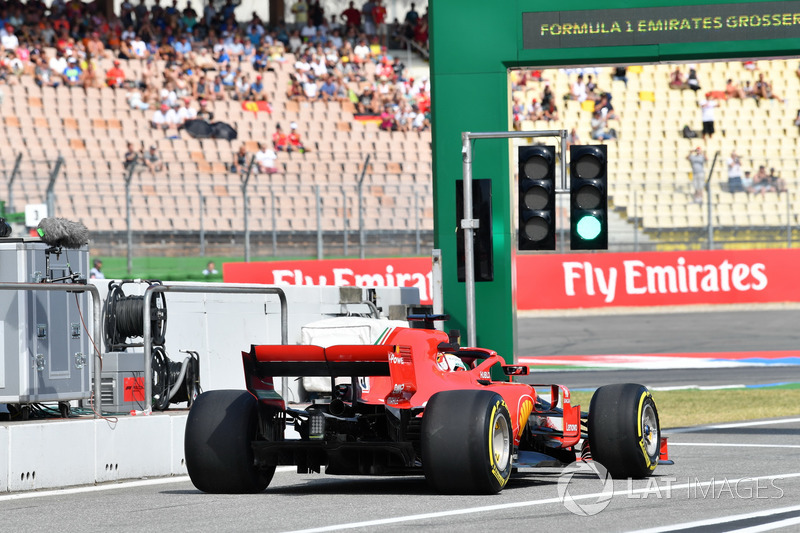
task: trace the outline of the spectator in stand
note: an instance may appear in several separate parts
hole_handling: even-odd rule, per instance
[[[142,152],[136,150],[133,143],[129,141],[127,144],[127,150],[124,156],[123,166],[129,173],[142,158]]]
[[[169,124],[167,120],[167,115],[170,110],[170,106],[166,104],[162,104],[159,109],[155,111],[151,119],[151,126],[153,129],[157,129],[161,130],[166,133],[169,128]]]
[[[571,91],[570,95],[571,99],[581,102],[585,101],[587,98],[586,83],[585,85],[583,74],[579,74],[575,82],[571,86]]]
[[[592,131],[591,135],[592,139],[601,141],[610,140],[616,140],[616,132],[612,129],[607,129],[607,119],[602,114],[601,109],[596,109],[591,120],[591,125]]]
[[[418,13],[415,8],[415,3],[411,3],[409,11],[406,13],[403,24],[402,29],[403,35],[408,39],[413,39],[414,29],[418,22],[420,17]]]
[[[430,127],[430,122],[428,118],[419,108],[416,104],[412,104],[412,110],[416,113],[412,121],[411,127],[413,131],[418,132],[427,131]]]
[[[0,41],[4,50],[15,50],[19,45],[19,39],[15,33],[15,29],[13,25],[6,23],[3,30],[0,30]]]
[[[179,127],[183,125],[180,117],[179,110],[181,108],[182,104],[180,100],[175,100],[172,104],[171,108],[166,112],[166,121],[169,129],[173,133],[177,131]]]
[[[289,86],[287,90],[287,96],[289,100],[296,101],[305,101],[305,93],[303,89],[303,85],[301,81],[298,77],[293,74],[290,74],[290,79]]]
[[[521,121],[523,120],[526,110],[524,104],[520,102],[519,98],[514,98],[512,106],[512,128],[516,131],[521,131]]]
[[[364,32],[367,36],[371,36],[375,34],[375,23],[373,17],[373,11],[375,4],[373,0],[366,0],[361,9],[363,26]]]
[[[726,82],[725,93],[726,97],[732,99],[734,98],[743,99],[746,97],[744,90],[736,83],[730,78]]]
[[[390,105],[386,103],[380,116],[381,121],[379,125],[379,128],[384,131],[396,131],[397,127],[396,121]]]
[[[619,66],[614,68],[612,75],[612,79],[616,81],[623,81],[627,89],[627,84],[628,80],[627,75],[627,66]]]
[[[303,75],[303,81],[302,86],[305,98],[307,100],[312,102],[317,100],[319,95],[318,92],[318,87],[315,81],[308,75]]]
[[[125,83],[126,79],[124,71],[120,67],[120,62],[117,58],[113,62],[113,66],[106,73],[106,85],[114,89],[123,87]]]
[[[380,99],[375,95],[374,90],[371,84],[368,84],[364,89],[362,93],[359,97],[357,108],[358,113],[362,115],[376,115],[380,114],[381,107],[380,104]]]
[[[298,30],[302,28],[307,24],[308,18],[308,3],[304,0],[297,0],[291,7],[291,11],[295,18],[295,23],[294,27]]]
[[[543,120],[544,118],[544,109],[541,104],[536,98],[533,98],[530,104],[526,106],[525,111],[527,115],[527,119],[532,121]],[[552,105],[557,114],[557,111],[555,107],[555,102],[551,100],[548,104],[548,110],[551,111],[551,117],[553,116],[550,107]]]
[[[143,160],[145,165],[149,171],[153,174],[160,173],[164,168],[163,159],[159,153],[156,145],[150,145],[148,152],[144,156]]]
[[[87,39],[86,45],[86,49],[87,55],[90,55],[92,57],[101,58],[104,56],[105,46],[102,41],[98,32],[92,32],[92,33],[89,39]]]
[[[734,150],[731,154],[727,161],[728,187],[728,191],[732,193],[739,192],[745,191],[742,180],[742,173],[741,162],[739,157]]]
[[[552,121],[558,121],[559,117],[558,110],[554,100],[550,100],[546,107],[542,107],[541,118],[549,122]]]
[[[82,84],[82,71],[78,63],[77,58],[73,57],[69,57],[67,67],[63,72],[64,85],[71,88],[83,85]]]
[[[704,139],[713,137],[715,132],[714,121],[714,109],[718,106],[716,99],[709,92],[706,96],[706,100],[701,103],[701,110],[703,127],[702,131]]]
[[[586,83],[586,91],[587,99],[597,102],[600,98],[600,96],[597,92],[597,84],[595,83],[591,74],[588,73]]]
[[[368,61],[371,56],[371,52],[366,40],[362,38],[363,39],[359,39],[358,43],[353,49],[353,60],[357,63],[362,64]]]
[[[192,52],[192,45],[187,34],[184,33],[179,40],[175,40],[172,45],[176,54],[180,57],[188,55]]]
[[[61,77],[54,74],[44,57],[37,57],[35,61],[36,65],[34,72],[34,82],[40,87],[58,87],[60,84]]]
[[[686,80],[678,65],[675,69],[670,75],[669,86],[672,89],[684,89],[688,86],[686,84]]]
[[[208,122],[212,122],[214,117],[214,113],[209,108],[209,102],[203,99],[199,101],[200,108],[197,114],[196,119],[204,120]]]
[[[287,138],[287,152],[296,151],[300,153],[305,153],[307,150],[302,142],[301,137],[298,131],[298,126],[296,122],[292,122],[290,126],[290,132]]]
[[[257,75],[254,82],[249,85],[249,89],[247,94],[246,99],[250,101],[263,101],[267,100],[266,95],[265,87],[263,82],[262,75]]]
[[[101,87],[100,81],[97,77],[96,64],[92,58],[88,58],[85,62],[85,67],[81,76],[81,84],[85,91],[87,88],[97,88]]]
[[[610,103],[611,97],[610,93],[603,93],[596,107],[600,109],[603,116],[605,118],[608,120],[618,120],[618,116],[615,111],[613,105]]]
[[[275,150],[280,151],[287,151],[288,143],[288,139],[285,133],[283,133],[279,123],[275,125],[276,130],[272,136],[272,142]]]
[[[798,127],[798,133],[800,133],[800,108],[797,113],[797,115],[794,121],[794,125]]]
[[[786,192],[786,185],[784,180],[780,176],[778,172],[774,168],[770,168],[769,177],[769,183],[773,190],[779,193]]]
[[[150,104],[148,103],[151,99],[147,92],[143,94],[137,87],[132,87],[126,94],[126,100],[131,109],[142,110],[142,111],[150,109]]]
[[[361,23],[361,12],[354,6],[354,2],[350,1],[347,9],[342,12],[341,17],[344,19],[346,27],[352,27],[356,29],[360,29]]]
[[[694,195],[693,199],[695,203],[702,204],[703,192],[705,185],[705,165],[707,161],[707,157],[703,152],[702,148],[698,146],[695,150],[688,155],[687,158],[691,165],[693,178],[693,185]]]
[[[220,75],[216,75],[213,83],[211,89],[211,95],[214,100],[218,101],[222,101],[226,99],[226,91],[225,86],[222,81],[222,77]]]
[[[760,165],[758,170],[753,180],[752,192],[763,194],[767,192],[771,192],[775,190],[772,185],[770,177],[767,173],[764,165]]]
[[[581,141],[576,129],[573,127],[567,137],[566,146],[568,150],[570,146],[575,145],[580,145]]]
[[[317,35],[317,28],[314,24],[312,20],[309,19],[306,24],[300,31],[300,35],[303,41],[308,42]]]
[[[259,141],[258,146],[259,149],[255,155],[255,159],[259,173],[266,174],[272,174],[277,172],[276,159],[277,161],[277,155],[274,150],[267,148],[267,144]]]
[[[249,165],[247,149],[245,144],[242,144],[237,152],[233,155],[233,161],[228,168],[229,172],[234,173],[240,173],[244,174],[247,173],[248,167]]]
[[[249,74],[237,71],[237,74],[234,86],[234,90],[230,96],[235,100],[242,101],[246,101],[250,92],[250,88],[251,84],[249,80]]]
[[[381,45],[384,49],[388,45],[387,38],[387,25],[386,21],[387,13],[386,9],[382,4],[381,0],[374,0],[374,5],[372,11],[372,16],[375,27],[375,31],[380,40]]]
[[[696,93],[701,88],[697,74],[696,67],[691,66],[686,80],[686,86],[690,89]]]
[[[319,90],[319,96],[322,101],[329,102],[337,100],[337,96],[338,88],[333,75],[327,75]]]
[[[178,127],[182,127],[186,121],[195,119],[197,116],[197,110],[190,106],[192,100],[188,97],[181,100],[178,108],[176,112],[177,114],[177,121]]]
[[[772,84],[764,78],[764,74],[759,72],[759,77],[755,84],[754,89],[754,94],[757,99],[777,99],[783,101],[783,98],[773,93]]]

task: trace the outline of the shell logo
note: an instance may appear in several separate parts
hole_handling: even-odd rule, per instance
[[[533,400],[529,397],[524,397],[524,400],[521,404],[519,410],[519,418],[518,423],[520,432],[523,430],[533,409]]]

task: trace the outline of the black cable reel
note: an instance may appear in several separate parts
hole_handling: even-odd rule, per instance
[[[134,282],[131,280],[125,280],[121,282],[109,281],[109,291],[106,298],[106,307],[104,327],[104,334],[106,346],[109,351],[122,351],[126,348],[143,346],[144,324],[143,318],[144,304],[144,297],[136,295],[126,296],[123,290],[123,285]],[[163,346],[165,341],[167,318],[167,310],[165,293],[157,292],[151,296],[150,317],[151,345],[156,346]],[[145,280],[149,286],[162,285],[159,280]],[[132,343],[127,340],[134,337],[142,337],[142,343]]]
[[[155,410],[167,410],[170,404],[187,402],[190,407],[201,391],[199,380],[199,353],[189,350],[183,361],[171,361],[164,347],[165,341],[167,318],[166,296],[164,292],[157,292],[152,294],[149,316],[151,333],[152,405]],[[124,351],[127,347],[144,347],[144,297],[139,295],[126,296],[123,289],[123,284],[135,282],[132,280],[123,280],[122,282],[110,281],[107,297],[104,330],[106,346],[109,351]],[[160,280],[145,280],[149,286],[162,285]],[[141,336],[142,342],[132,343],[129,339]]]

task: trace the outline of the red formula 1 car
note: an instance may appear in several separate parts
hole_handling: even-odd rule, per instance
[[[205,392],[196,399],[188,416],[185,434],[185,460],[191,480],[198,489],[212,493],[260,492],[269,485],[277,465],[296,465],[298,473],[320,472],[323,466],[326,474],[377,475],[422,475],[440,493],[496,493],[503,489],[515,468],[534,466],[561,466],[589,456],[603,465],[614,477],[643,477],[651,475],[667,445],[662,446],[657,409],[649,390],[639,384],[604,385],[594,393],[588,414],[571,403],[569,389],[560,385],[533,385],[512,381],[529,373],[526,366],[508,365],[494,350],[460,347],[444,332],[426,329],[391,328],[373,345],[342,345],[325,348],[311,345],[257,345],[242,353],[247,391],[221,390]],[[291,408],[275,390],[273,378],[277,376],[331,376],[333,397],[301,409]],[[333,378],[350,377],[350,383],[336,385]],[[286,426],[293,426],[298,436],[289,438]]]

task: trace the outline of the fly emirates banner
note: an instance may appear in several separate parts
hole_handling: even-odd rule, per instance
[[[748,303],[761,302],[800,302],[800,285],[795,274],[800,264],[800,250],[775,250],[662,252],[517,255],[517,301],[519,310],[674,305]],[[288,261],[245,263],[225,263],[223,272],[225,281],[233,283],[256,283],[282,285],[344,285],[374,287],[410,286],[418,287],[422,304],[431,302],[431,260],[427,258],[413,258]]]

